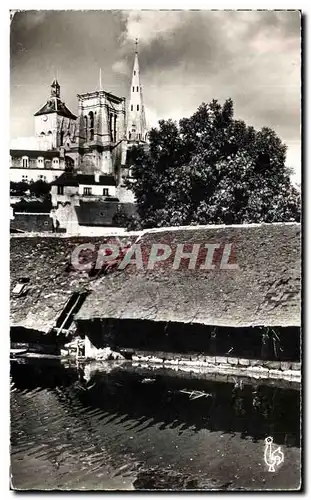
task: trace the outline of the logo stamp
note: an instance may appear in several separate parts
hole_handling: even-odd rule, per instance
[[[279,446],[273,450],[273,438],[270,436],[265,439],[266,446],[265,447],[264,458],[265,462],[268,467],[268,471],[271,472],[276,472],[275,467],[276,467],[280,466],[283,461],[284,463],[284,454],[281,450],[281,447]]]

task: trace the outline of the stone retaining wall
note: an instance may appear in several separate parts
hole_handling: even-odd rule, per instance
[[[211,371],[226,375],[232,375],[250,377],[258,379],[266,378],[273,379],[295,380],[300,382],[301,378],[301,362],[287,362],[267,361],[238,358],[222,357],[200,356],[179,356],[175,354],[172,356],[166,353],[165,357],[161,357],[164,353],[153,353],[153,355],[146,355],[143,353],[132,355],[132,360],[138,366],[149,367],[162,365],[169,367],[174,367],[179,370],[186,371]]]

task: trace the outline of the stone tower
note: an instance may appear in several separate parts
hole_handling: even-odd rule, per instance
[[[127,126],[127,141],[135,143],[146,142],[147,138],[147,131],[142,88],[140,81],[140,76],[138,56],[137,45],[137,40],[136,42],[136,47],[130,92],[128,109]]]
[[[78,125],[78,160],[77,169],[84,173],[91,173],[99,171],[105,174],[117,175],[119,166],[121,162],[122,145],[125,139],[125,98],[116,96],[101,89],[100,90],[78,95],[79,110]]]
[[[39,138],[44,139],[49,143],[50,149],[55,149],[64,145],[65,134],[75,123],[77,117],[68,109],[60,97],[60,86],[57,80],[54,79],[50,88],[50,96],[44,106],[34,115],[35,119],[35,135]]]

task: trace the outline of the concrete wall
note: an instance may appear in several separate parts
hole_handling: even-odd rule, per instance
[[[58,204],[57,208],[52,210],[52,215],[55,220],[54,224],[56,224],[56,219],[59,223],[59,228],[65,230],[68,235],[79,235],[79,225],[77,215],[73,203],[68,203],[66,204]]]

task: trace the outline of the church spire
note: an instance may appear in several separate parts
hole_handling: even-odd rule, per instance
[[[127,126],[127,139],[132,142],[146,142],[147,132],[145,114],[142,89],[140,81],[140,76],[138,54],[138,41],[136,38],[135,44],[136,46],[135,51],[134,64],[133,68],[129,102]]]

